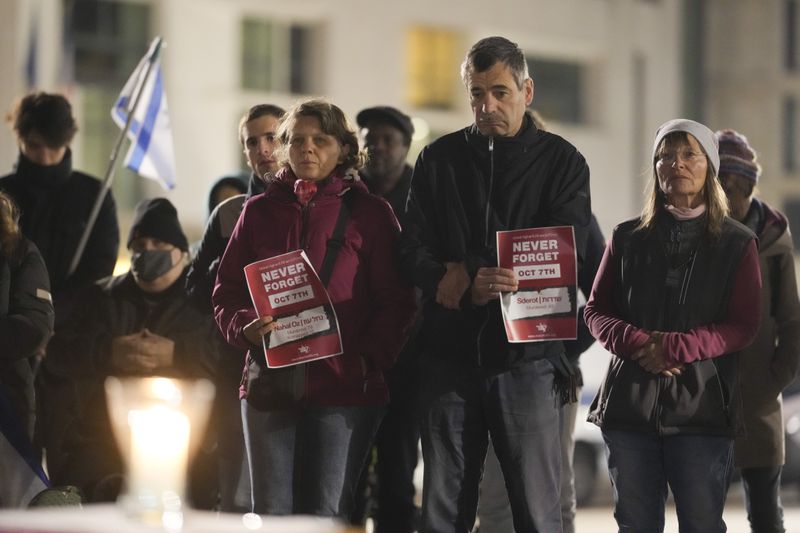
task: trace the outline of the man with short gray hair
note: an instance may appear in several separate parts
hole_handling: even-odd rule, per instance
[[[469,532],[474,524],[482,469],[490,435],[506,479],[516,532],[561,532],[559,497],[560,473],[559,405],[574,393],[574,384],[561,341],[513,344],[507,340],[498,300],[501,292],[516,292],[518,285],[514,271],[496,267],[496,231],[561,225],[574,226],[579,259],[583,252],[590,218],[589,171],[583,156],[572,145],[556,135],[537,129],[527,111],[535,92],[522,49],[503,37],[490,37],[477,42],[468,53],[461,70],[473,113],[474,124],[437,140],[424,149],[416,162],[401,242],[401,262],[423,294],[425,303],[421,335],[421,430],[425,468],[421,532]]]

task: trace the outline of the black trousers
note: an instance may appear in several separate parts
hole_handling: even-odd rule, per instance
[[[781,466],[769,467],[747,468],[741,469],[742,484],[744,489],[748,519],[753,533],[785,533],[783,522],[783,510],[780,498],[780,486]]]
[[[418,377],[414,365],[402,365],[391,370],[388,377],[391,401],[375,440],[377,455],[376,469],[378,485],[377,496],[376,533],[411,533],[417,529],[418,511],[414,502],[415,490],[413,479],[414,472],[418,462],[418,445],[420,434],[417,406],[417,384]]]
[[[418,409],[418,370],[417,355],[412,346],[407,346],[399,359],[398,364],[386,373],[390,396],[390,402],[375,438],[373,470],[367,465],[360,481],[356,496],[356,509],[349,519],[355,524],[363,524],[367,516],[372,515],[375,521],[375,533],[411,533],[418,528],[419,511],[414,502],[416,490],[412,479],[418,462],[418,446],[420,435]]]

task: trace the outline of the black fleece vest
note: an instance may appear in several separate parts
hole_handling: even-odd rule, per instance
[[[639,221],[635,220],[621,224],[614,233],[614,249],[619,251],[619,276],[615,302],[621,318],[635,326],[649,330],[686,332],[697,326],[721,321],[726,315],[735,276],[745,249],[753,236],[745,227],[727,218],[719,237],[702,236],[691,259],[678,269],[677,276],[669,271],[671,267],[659,229],[633,232]],[[653,432],[665,435],[688,433],[732,435],[736,432],[737,416],[736,354],[727,355],[687,365],[682,374],[675,378],[663,378],[644,372],[637,363],[617,358],[612,360],[608,375],[593,405],[590,419],[606,429],[621,429]]]

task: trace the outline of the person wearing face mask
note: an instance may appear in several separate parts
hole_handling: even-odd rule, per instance
[[[209,218],[204,234],[186,277],[186,288],[193,302],[199,310],[211,317],[213,313],[211,296],[219,263],[246,200],[262,192],[266,183],[278,170],[275,153],[276,130],[285,110],[272,104],[259,104],[252,107],[242,117],[239,124],[238,136],[248,165],[252,171],[246,193],[229,198],[214,208]],[[219,364],[215,383],[217,390],[212,413],[213,427],[217,434],[219,453],[219,509],[226,512],[243,512],[250,508],[250,486],[245,454],[243,430],[241,420],[238,393],[246,351],[226,343],[214,324]]]
[[[242,411],[252,487],[252,512],[271,514],[306,514],[347,518],[352,511],[354,490],[389,396],[383,372],[391,367],[402,347],[415,311],[413,290],[399,276],[394,255],[399,226],[388,202],[370,194],[357,173],[364,160],[355,131],[340,108],[323,100],[306,100],[293,106],[282,120],[277,132],[280,168],[264,193],[246,202],[219,267],[213,298],[216,322],[229,343],[249,352],[245,369],[248,380],[242,395]],[[274,317],[256,314],[242,269],[251,262],[303,249],[317,273],[332,256],[327,290],[339,322],[343,354],[282,369],[267,369],[262,341],[275,327]],[[294,394],[280,402],[258,386],[265,381],[276,388],[291,380]]]
[[[192,306],[184,288],[188,256],[188,243],[180,225],[175,208],[166,198],[156,198],[138,203],[127,242],[131,255],[131,269],[127,273],[100,281],[82,294],[82,312],[76,312],[67,327],[56,333],[50,344],[48,358],[55,369],[72,381],[80,392],[76,421],[64,445],[65,463],[63,468],[50,474],[58,484],[76,485],[81,488],[89,501],[113,501],[119,488],[122,466],[109,423],[103,385],[106,376],[149,376],[158,375],[181,378],[215,377],[217,352],[213,348],[213,334],[210,317]],[[206,505],[206,487],[194,479],[192,485],[192,496],[197,506]],[[209,459],[201,454],[195,464],[194,473],[205,470],[208,465],[197,463]]]

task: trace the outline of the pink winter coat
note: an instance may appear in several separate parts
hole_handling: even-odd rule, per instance
[[[404,343],[415,312],[414,289],[397,273],[395,249],[399,226],[389,204],[376,196],[371,195],[364,184],[356,179],[342,177],[336,173],[318,184],[318,190],[306,207],[301,205],[288,185],[280,181],[272,182],[265,192],[250,199],[245,205],[220,264],[212,300],[217,323],[229,343],[249,350],[262,350],[246,340],[242,329],[258,316],[252,305],[243,272],[244,266],[255,261],[303,248],[316,271],[320,269],[339,211],[342,193],[352,194],[351,213],[345,228],[344,245],[337,258],[327,289],[339,321],[344,354],[307,364],[305,401],[309,405],[365,405],[387,403],[389,394],[382,373],[392,366]]]

